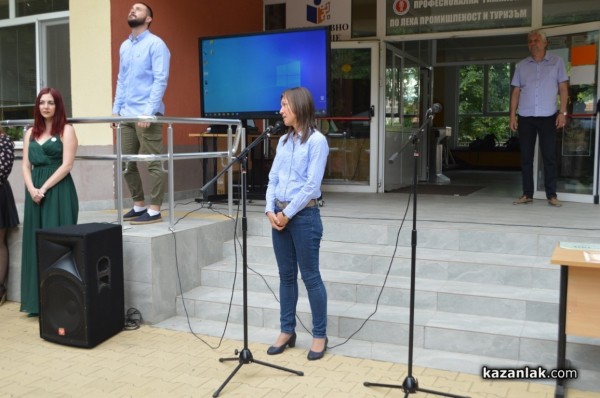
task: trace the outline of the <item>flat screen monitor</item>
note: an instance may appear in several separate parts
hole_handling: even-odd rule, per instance
[[[317,116],[327,116],[329,112],[330,50],[330,33],[328,27],[273,31],[239,35],[204,37],[199,39],[201,110],[202,117],[235,119],[278,118],[282,94],[285,89],[301,86],[306,87],[312,94],[316,109]]]

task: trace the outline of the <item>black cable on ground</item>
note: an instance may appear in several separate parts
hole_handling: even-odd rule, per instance
[[[143,320],[141,312],[135,308],[133,306],[127,310],[125,318],[124,330],[135,330],[139,329]]]

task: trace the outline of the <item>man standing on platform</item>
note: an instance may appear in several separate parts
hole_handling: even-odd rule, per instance
[[[128,16],[128,23],[132,30],[130,35],[120,46],[120,63],[114,103],[112,112],[114,116],[130,117],[163,115],[165,107],[163,101],[169,75],[170,53],[164,41],[149,31],[149,27],[153,19],[152,9],[145,3],[138,2],[133,5]],[[146,207],[142,183],[136,161],[123,163],[124,177],[134,201],[134,207],[122,218],[134,224],[148,224],[162,221],[160,210],[164,193],[164,174],[160,160],[147,162],[152,187],[150,206]],[[142,121],[135,123],[121,123],[122,141],[122,154],[161,154],[163,149],[162,124]]]
[[[523,195],[514,201],[513,204],[526,204],[532,202],[534,190],[533,165],[536,137],[539,137],[539,145],[542,155],[544,170],[544,186],[548,203],[553,206],[558,207],[562,205],[556,195],[557,183],[556,137],[556,129],[564,128],[567,114],[568,86],[568,78],[563,60],[559,56],[546,53],[547,43],[546,35],[539,31],[531,31],[528,36],[528,46],[531,55],[517,64],[511,84],[513,86],[510,107],[510,129],[518,132],[521,158]],[[560,110],[557,114],[557,93],[560,98]]]

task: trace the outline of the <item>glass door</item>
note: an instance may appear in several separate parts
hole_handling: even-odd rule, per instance
[[[378,42],[332,42],[331,59],[331,109],[330,116],[319,120],[321,132],[326,135],[330,148],[330,152],[323,182],[323,191],[354,192],[377,192],[378,129],[377,104],[378,61]]]
[[[417,149],[419,153],[419,157],[417,165],[417,177],[419,181],[427,180],[428,164],[428,140],[427,129],[420,133],[420,128],[423,121],[421,116],[425,113],[424,109],[430,103],[431,91],[431,70],[413,57],[391,44],[385,44],[385,77],[385,86],[383,103],[385,104],[385,139],[382,144],[384,156],[381,165],[384,177],[384,192],[390,192],[411,185],[413,181],[414,167],[414,145],[409,140],[414,136],[418,137]]]
[[[581,30],[573,25],[559,28],[546,29],[548,40],[548,52],[552,52],[562,57],[566,65],[569,78],[569,101],[567,109],[567,124],[563,129],[557,130],[557,157],[558,169],[557,192],[560,200],[587,203],[598,203],[598,136],[599,132],[598,119],[598,101],[600,94],[598,82],[598,53],[600,30]],[[535,171],[536,187],[535,198],[545,199],[542,156],[536,150]]]

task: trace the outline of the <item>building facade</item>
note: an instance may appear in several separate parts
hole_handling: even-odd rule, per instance
[[[413,157],[400,154],[396,163],[387,162],[423,124],[428,109],[436,102],[443,106],[420,141],[419,180],[433,182],[439,177],[440,152],[446,163],[449,155],[460,156],[472,141],[492,133],[499,148],[512,137],[507,126],[510,79],[515,63],[527,55],[527,32],[542,27],[549,36],[549,49],[563,57],[569,68],[570,88],[569,125],[560,135],[560,162],[559,191],[560,199],[592,203],[598,201],[598,53],[600,29],[600,6],[596,1],[522,0],[495,2],[480,0],[433,1],[405,0],[234,0],[226,2],[179,0],[176,6],[163,0],[150,1],[155,16],[151,30],[164,39],[172,52],[171,75],[165,98],[167,117],[201,117],[198,41],[200,37],[328,25],[332,29],[330,117],[320,118],[321,128],[328,136],[332,148],[323,191],[366,192],[387,192],[410,184]],[[0,0],[0,120],[30,118],[37,90],[48,85],[57,87],[65,96],[71,117],[110,117],[118,66],[118,47],[130,32],[125,19],[133,2],[121,0],[28,0]],[[80,160],[72,170],[84,208],[113,208],[115,199],[115,172],[113,162]],[[78,155],[114,154],[115,136],[110,126],[97,123],[76,125],[80,146]],[[186,160],[175,163],[175,191],[182,196],[192,196],[205,181],[202,161]],[[186,152],[201,147],[197,134],[205,131],[205,126],[174,126],[175,149]],[[488,163],[500,156],[496,167],[510,167],[514,161],[509,154],[491,153],[482,158]],[[10,180],[16,188],[21,184],[20,166],[16,165]],[[535,180],[542,181],[543,170],[538,167]],[[15,189],[19,202],[25,190]]]

